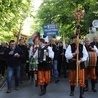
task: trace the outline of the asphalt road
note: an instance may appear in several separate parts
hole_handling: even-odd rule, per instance
[[[47,89],[47,91],[46,95],[45,95],[41,97],[39,96],[40,90],[40,88],[38,87],[34,87],[34,83],[30,81],[28,81],[26,80],[22,85],[21,83],[20,88],[17,92],[14,88],[14,84],[13,87],[12,92],[8,94],[6,93],[7,87],[7,85],[3,86],[5,87],[0,91],[0,98],[79,98],[79,87],[76,87],[75,91],[75,95],[73,97],[69,96],[70,90],[68,80],[68,78],[64,79],[66,78],[61,78],[59,82],[60,83],[56,83],[53,81],[50,83]],[[96,93],[95,93],[90,90],[88,91],[90,92],[85,92],[85,98],[98,98],[98,92]],[[96,89],[98,90],[98,82],[96,85]],[[89,83],[89,89],[91,88],[90,84],[90,80]]]

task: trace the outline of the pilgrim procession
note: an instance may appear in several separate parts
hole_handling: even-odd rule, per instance
[[[40,0],[0,0],[1,7],[1,11],[0,16],[1,14],[0,39],[0,98],[23,98],[64,98],[98,98],[98,0]]]

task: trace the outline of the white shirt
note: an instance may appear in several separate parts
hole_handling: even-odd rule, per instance
[[[30,49],[29,54],[29,58],[34,55],[33,52],[33,48],[35,47],[39,47],[39,45],[33,45],[35,46],[31,46]]]
[[[32,47],[31,45],[29,53],[29,59],[32,55],[33,45]]]
[[[54,57],[54,53],[52,49],[52,47],[48,46],[47,50],[48,48],[48,52],[49,56],[48,54],[49,58],[53,59]],[[38,58],[38,48],[37,51],[35,53],[33,57],[36,58]],[[43,48],[44,48],[44,47],[43,46]]]
[[[65,55],[66,58],[68,59],[72,59],[73,58],[73,54],[71,50],[71,46],[69,45],[66,50]],[[82,54],[83,52],[83,58],[82,56],[81,61],[86,61],[88,56],[88,53],[84,45],[83,44],[83,49]]]
[[[96,46],[94,44],[94,49],[98,57],[98,50]]]

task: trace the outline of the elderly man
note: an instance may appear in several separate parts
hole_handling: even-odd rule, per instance
[[[85,70],[85,82],[86,86],[85,91],[88,91],[88,78],[90,75],[91,81],[92,91],[95,92],[97,91],[95,88],[96,75],[95,72],[95,66],[91,65],[93,66],[88,66]],[[88,52],[92,52],[97,54],[98,56],[98,50],[96,46],[92,44],[90,44],[90,40],[87,38],[86,37],[84,41],[85,45],[85,46]],[[95,59],[94,57],[93,59]],[[90,58],[90,60],[91,60],[91,59]]]
[[[96,35],[93,39],[93,43],[92,41],[91,45],[95,45],[98,49],[98,37]],[[97,61],[95,69],[96,77],[97,75],[96,81],[97,83],[98,77],[98,58],[97,56]]]

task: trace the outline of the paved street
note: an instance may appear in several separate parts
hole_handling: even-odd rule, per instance
[[[39,91],[39,87],[36,88],[36,86],[35,88],[33,82],[29,81],[28,81],[24,82],[24,83],[20,85],[20,90],[16,91],[15,89],[14,91],[14,86],[12,92],[8,94],[6,92],[6,84],[5,86],[2,90],[1,92],[0,90],[0,98],[41,98],[39,95],[40,89]],[[65,78],[62,78],[59,83],[55,84],[54,81],[51,82],[47,89],[47,91],[46,95],[42,96],[42,98],[79,98],[79,89],[80,88],[76,87],[75,92],[75,96],[73,97],[69,96],[70,89],[69,88],[68,78],[64,79]],[[98,92],[96,93],[89,91],[90,92],[85,92],[85,98],[98,98]],[[98,83],[96,86],[96,87],[98,91]]]

